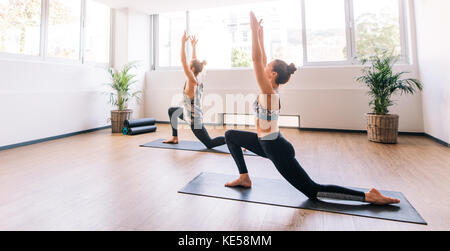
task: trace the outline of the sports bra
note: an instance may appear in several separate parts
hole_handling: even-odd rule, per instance
[[[263,106],[259,101],[259,97],[265,97],[270,96],[265,94],[260,94],[256,99],[253,105],[254,113],[255,111],[255,116],[259,119],[266,121],[277,121],[279,118],[281,106],[281,101],[278,93],[274,94],[271,94],[278,97],[279,105],[278,109],[270,109],[270,110]]]

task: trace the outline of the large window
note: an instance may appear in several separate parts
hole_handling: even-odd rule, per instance
[[[159,66],[166,67],[181,66],[180,53],[181,55],[181,40],[183,33],[186,29],[186,12],[177,12],[164,14],[159,15]]]
[[[260,18],[264,19],[265,39],[265,48],[269,59],[280,59],[300,65],[320,65],[353,64],[359,62],[353,58],[371,55],[386,50],[390,51],[407,59],[406,38],[404,30],[406,26],[405,0],[278,0],[210,9],[192,10],[184,12],[168,13],[153,16],[157,27],[154,35],[157,54],[156,67],[180,67],[180,40],[184,30],[188,30],[191,34],[199,37],[198,58],[208,60],[208,68],[226,68],[251,67],[251,31],[249,25],[249,11],[254,11]]]
[[[355,20],[355,32],[357,55],[371,55],[376,53],[380,50],[388,50],[397,55],[401,55],[402,51],[401,44],[399,12],[399,2],[391,0],[379,0],[375,1],[369,0],[355,0],[353,4]]]
[[[298,12],[301,2],[297,0],[284,0],[278,1],[265,2],[257,4],[235,6],[231,7],[191,11],[189,27],[192,34],[197,35],[200,40],[198,54],[199,58],[207,60],[210,67],[215,68],[246,67],[251,67],[251,31],[249,21],[249,12],[252,10],[264,19],[264,24],[265,46],[269,58],[277,58],[292,62],[299,64],[302,57],[301,36],[301,17]]]
[[[51,57],[71,59],[75,60],[79,58],[80,46],[80,35],[81,13],[81,0],[49,0],[48,38],[47,56]]]
[[[27,55],[38,56],[40,52],[40,36],[41,14],[41,0],[16,0],[12,1],[8,0],[0,0],[0,52]]]
[[[309,62],[318,62],[341,61],[347,60],[347,55],[348,57],[345,11],[345,0],[305,0],[305,19],[306,37],[307,58]]]
[[[47,59],[69,60],[81,62],[86,61],[100,63],[108,63],[110,46],[110,9],[106,6],[91,0],[0,0],[0,57],[6,53],[11,54],[16,54]]]
[[[84,50],[85,48],[84,60],[88,62],[108,63],[110,54],[110,33],[111,27],[110,18],[110,8],[93,0],[88,0],[86,3],[85,32],[85,38],[84,36],[85,44]]]

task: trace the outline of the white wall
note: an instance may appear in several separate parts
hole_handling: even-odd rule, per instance
[[[113,15],[114,30],[113,37],[114,50],[113,63],[113,67],[120,70],[123,65],[129,62],[135,61],[139,61],[139,68],[132,72],[137,75],[136,80],[139,80],[134,86],[134,91],[144,91],[146,79],[145,78],[146,72],[150,67],[150,16],[125,8],[123,9],[114,10]],[[133,117],[136,118],[144,117],[145,101],[144,95],[142,93],[142,104],[137,104],[134,102],[130,103],[129,109],[133,109]]]
[[[423,94],[423,103],[425,132],[430,135],[448,143],[450,142],[450,35],[448,26],[450,23],[450,1],[446,0],[416,0],[415,4],[417,23],[417,37],[420,74],[425,86]]]
[[[106,97],[102,95],[102,84],[107,81],[106,70],[92,66],[75,65],[34,61],[0,60],[0,105],[2,109],[0,113],[1,120],[0,127],[0,146],[9,145],[53,136],[106,126],[109,108]]]
[[[360,73],[360,67],[331,67],[309,68],[305,67],[299,70],[288,85],[281,90],[282,100],[282,113],[288,115],[301,115],[301,127],[312,128],[343,129],[356,130],[365,130],[366,123],[364,114],[370,111],[368,104],[369,100],[363,86],[354,80]],[[256,80],[252,70],[211,70],[207,72],[205,91],[206,98],[204,102],[206,113],[236,112],[236,110],[227,109],[226,94],[241,94],[246,95],[258,92]],[[167,109],[172,105],[171,103],[175,96],[180,94],[185,80],[184,74],[180,71],[152,71],[147,74],[146,103],[146,116],[154,117],[160,121],[168,121]],[[400,130],[406,132],[423,132],[422,110],[421,103],[421,94],[413,96],[395,97],[399,104],[391,108],[391,112],[401,115]],[[410,77],[418,77],[415,67],[410,65],[400,67],[396,70],[411,71]],[[219,122],[209,116],[204,122]],[[221,99],[224,103],[220,102],[213,104]]]
[[[4,108],[0,113],[0,136],[0,147],[34,140],[101,127],[109,125],[108,119],[113,108],[107,103],[108,97],[103,94],[106,90],[104,84],[110,81],[106,69],[90,65],[45,62],[37,60],[12,60],[0,59],[0,106]],[[138,60],[142,63],[140,70],[136,71],[138,82],[135,90],[143,89],[145,85],[145,73],[149,67],[150,20],[148,16],[124,9],[116,11],[113,20],[113,66],[117,68],[130,61]],[[142,117],[144,113],[143,105],[132,104],[130,108],[135,109],[134,117]]]

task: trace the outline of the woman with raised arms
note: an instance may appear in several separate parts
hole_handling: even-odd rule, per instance
[[[260,93],[254,105],[256,120],[257,133],[233,130],[227,131],[225,136],[228,147],[235,161],[240,173],[240,177],[236,180],[226,184],[227,187],[243,187],[250,188],[252,184],[243,155],[242,147],[247,149],[260,156],[271,160],[281,175],[293,186],[312,200],[316,200],[319,198],[324,198],[365,202],[380,205],[393,204],[401,202],[397,199],[383,196],[378,190],[374,189],[367,193],[354,190],[334,185],[325,185],[319,184],[313,181],[301,166],[295,157],[295,151],[293,147],[283,136],[280,132],[278,122],[281,106],[279,91],[280,87],[288,82],[292,74],[297,70],[294,64],[287,65],[283,60],[275,60],[267,64],[267,58],[264,51],[264,38],[263,33],[262,20],[258,21],[254,13],[252,11],[250,18],[252,33],[252,54],[254,69]]]
[[[181,56],[181,61],[183,69],[187,79],[184,86],[183,93],[183,107],[173,107],[168,110],[172,128],[172,138],[163,142],[167,144],[179,144],[178,133],[178,118],[184,120],[189,123],[192,131],[197,138],[209,149],[211,149],[225,144],[225,139],[223,136],[212,139],[209,135],[203,124],[203,114],[202,103],[204,82],[201,76],[207,61],[200,62],[197,58],[197,49],[198,39],[187,35],[186,31],[182,37]],[[186,44],[190,39],[193,51],[192,59],[189,64],[187,63],[186,48]]]

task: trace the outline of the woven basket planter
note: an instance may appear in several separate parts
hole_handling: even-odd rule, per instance
[[[124,121],[126,120],[130,120],[132,116],[133,111],[131,110],[122,110],[124,111],[114,110],[116,111],[111,111],[111,117],[112,129],[112,133],[122,133],[122,131],[124,127]]]
[[[399,115],[384,115],[366,114],[367,122],[367,131],[369,140],[373,142],[388,144],[396,144],[398,141]]]

